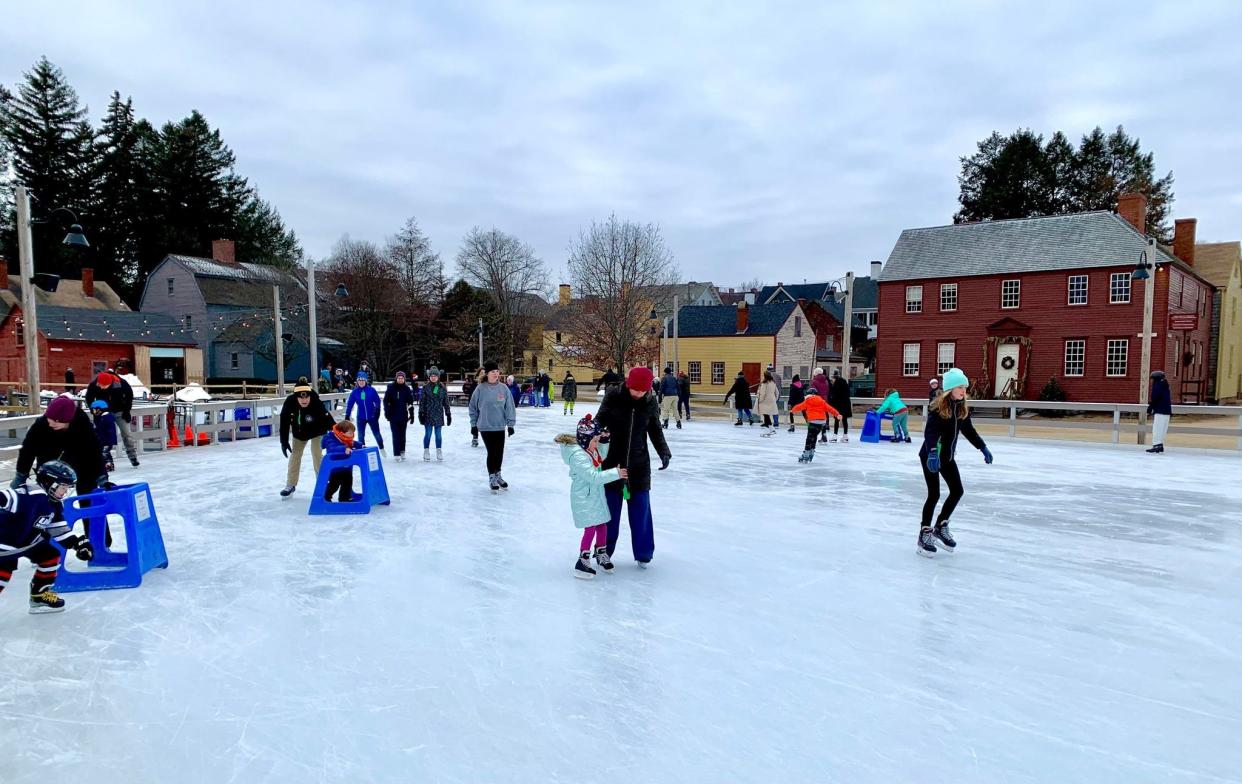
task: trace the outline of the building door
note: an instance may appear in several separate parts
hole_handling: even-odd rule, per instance
[[[755,387],[759,384],[761,377],[761,363],[742,363],[742,371],[747,383],[751,387]]]
[[[996,377],[994,395],[999,398],[1003,396],[1009,383],[1017,378],[1020,345],[1014,343],[998,344],[996,360]]]

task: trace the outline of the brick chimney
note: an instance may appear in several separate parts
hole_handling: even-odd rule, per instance
[[[571,284],[559,284],[559,305],[569,305],[571,302]]]
[[[235,252],[235,243],[231,240],[222,239],[212,241],[212,259],[219,262],[226,263],[236,263]]]
[[[745,333],[748,327],[749,309],[745,301],[741,301],[737,303],[736,330],[737,334],[741,334]]]
[[[1119,196],[1117,214],[1128,222],[1141,234],[1145,234],[1147,207],[1148,202],[1146,196],[1140,193],[1130,193]]]
[[[94,286],[93,269],[84,267],[81,272],[82,289],[84,297],[89,298],[94,298]]]
[[[8,289],[8,263],[6,258],[0,255],[0,290]]]
[[[1192,218],[1176,219],[1173,247],[1174,255],[1189,265],[1194,266],[1195,260],[1195,246],[1197,219]]]

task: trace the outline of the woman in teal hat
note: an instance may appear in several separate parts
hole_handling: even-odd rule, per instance
[[[981,451],[987,464],[993,463],[993,456],[971,422],[967,397],[968,378],[959,368],[951,368],[943,377],[942,392],[929,407],[923,444],[919,453],[927,489],[927,498],[924,504],[916,552],[927,557],[935,557],[939,547],[951,552],[955,551],[956,543],[949,529],[949,520],[964,491],[955,457],[958,435],[964,435],[971,444]],[[932,520],[940,495],[940,480],[941,476],[950,490],[933,527]]]

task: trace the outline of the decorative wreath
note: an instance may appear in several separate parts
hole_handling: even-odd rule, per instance
[[[1001,367],[1006,370],[1010,370],[1014,368],[1016,364],[1015,358],[1009,356],[1005,356],[1001,361]]]

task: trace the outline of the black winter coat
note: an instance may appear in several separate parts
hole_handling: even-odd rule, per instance
[[[67,429],[56,431],[49,426],[46,416],[39,417],[29,428],[20,448],[16,469],[19,474],[31,475],[32,467],[54,460],[60,460],[70,465],[78,475],[77,490],[79,494],[93,490],[100,479],[107,476],[102,457],[102,449],[92,421],[88,415],[79,409]]]
[[[562,386],[561,397],[562,401],[576,401],[577,395],[577,381],[571,376],[567,376],[563,382]]]
[[[840,412],[843,418],[849,418],[852,414],[852,406],[849,382],[842,377],[838,377],[833,380],[829,390],[829,404]]]
[[[280,437],[282,445],[288,445],[290,436],[301,441],[309,441],[320,438],[332,428],[334,420],[317,394],[312,392],[309,404],[304,409],[297,403],[297,393],[290,394],[284,402],[280,415]]]
[[[123,379],[118,376],[118,382],[105,389],[101,388],[95,380],[88,385],[85,395],[85,402],[88,409],[96,399],[101,399],[108,403],[110,413],[119,419],[130,422],[132,418],[131,413],[133,402],[133,394],[132,387]]]
[[[598,391],[602,386],[606,388],[621,381],[621,377],[609,369],[601,378],[597,384],[596,391]]]
[[[1148,410],[1148,414],[1157,414],[1172,415],[1171,406],[1172,406],[1170,385],[1167,380],[1162,378],[1152,381]]]
[[[388,385],[384,395],[383,404],[385,418],[390,422],[401,423],[408,423],[410,419],[410,410],[415,400],[415,391],[407,384],[398,384],[394,381]]]
[[[689,400],[691,395],[691,388],[688,376],[682,376],[678,378],[678,397],[682,400]]]
[[[788,394],[788,403],[790,407],[800,404],[805,400],[806,388],[806,383],[800,380],[791,383]]]
[[[968,414],[964,419],[957,416],[961,403],[954,401],[951,405],[951,418],[947,419],[940,415],[934,408],[928,412],[924,436],[924,442],[918,454],[924,463],[930,451],[939,447],[941,464],[955,461],[955,451],[959,433],[966,436],[967,440],[979,450],[984,449],[986,445],[973,426]]]
[[[734,397],[734,407],[738,410],[749,410],[753,408],[753,405],[748,383],[744,377],[738,376],[729,392],[726,395],[725,399],[726,405],[730,396]]]
[[[647,394],[635,401],[627,388],[621,387],[612,389],[605,394],[595,420],[610,433],[608,454],[600,468],[625,467],[629,472],[629,486],[632,491],[648,491],[651,486],[651,461],[647,446],[648,437],[660,457],[671,457],[660,423],[658,407],[653,395]],[[606,486],[618,491],[624,483],[619,480]]]

